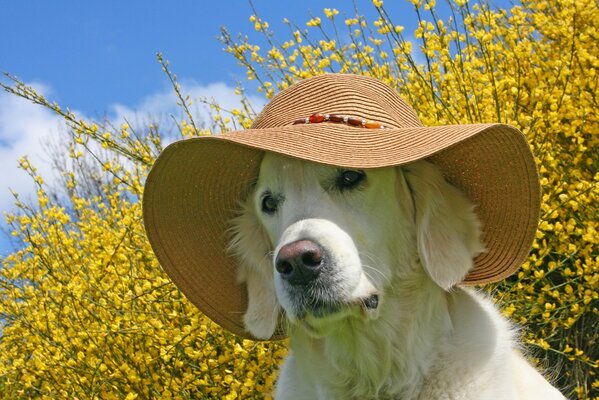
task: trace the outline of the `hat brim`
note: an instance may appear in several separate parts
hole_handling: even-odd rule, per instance
[[[146,181],[143,202],[143,217],[148,238],[161,265],[173,281],[193,304],[219,325],[243,337],[254,339],[244,326],[243,317],[247,307],[247,293],[244,285],[236,281],[236,261],[227,251],[231,220],[237,215],[240,201],[246,197],[252,182],[256,179],[263,154],[268,151],[319,163],[352,168],[375,168],[401,165],[425,158],[439,166],[447,180],[464,191],[474,204],[483,227],[483,238],[487,251],[475,259],[473,268],[463,283],[482,284],[500,280],[510,275],[525,261],[536,232],[540,206],[540,191],[535,161],[524,136],[515,128],[500,124],[480,124],[367,130],[339,124],[325,123],[240,131],[179,141],[168,146],[157,159]],[[278,332],[273,339],[280,339],[285,334]]]

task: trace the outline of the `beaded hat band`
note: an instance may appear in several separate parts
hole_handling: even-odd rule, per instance
[[[501,124],[478,124],[435,126],[423,126],[415,112],[396,91],[377,79],[354,75],[329,74],[306,79],[280,92],[267,104],[249,129],[173,142],[158,157],[146,181],[143,202],[144,223],[149,240],[160,264],[180,290],[206,315],[225,328],[245,338],[253,338],[245,329],[242,319],[248,304],[246,285],[236,280],[238,261],[227,252],[231,221],[236,216],[240,201],[246,198],[257,177],[264,152],[272,152],[304,160],[346,168],[362,169],[401,166],[424,158],[437,165],[446,179],[470,198],[482,223],[482,239],[488,251],[473,259],[473,266],[463,284],[480,284],[497,281],[510,275],[525,261],[536,232],[540,205],[539,185],[535,162],[525,137],[515,128]],[[271,339],[284,338],[285,332],[277,331]],[[358,127],[376,129],[376,134],[370,131]]]
[[[302,124],[310,124],[326,122],[341,123],[352,126],[361,127],[369,129],[385,129],[385,127],[382,123],[352,116],[331,114],[324,114],[316,113],[308,117],[296,120],[292,123],[293,125]]]

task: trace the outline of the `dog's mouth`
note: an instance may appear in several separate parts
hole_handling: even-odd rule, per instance
[[[346,319],[357,318],[365,321],[375,319],[378,317],[380,306],[380,299],[378,294],[372,294],[368,296],[348,303],[324,304],[320,307],[314,307],[310,310],[306,310],[295,318],[291,318],[291,322],[305,331],[310,336],[316,338],[321,338],[326,336],[338,327],[342,326],[341,322]]]
[[[373,319],[377,319],[379,312],[379,295],[375,293],[363,299],[359,300],[359,307],[361,314],[362,318]]]
[[[312,302],[306,307],[304,307],[304,314],[310,314],[316,317],[324,317],[341,311],[347,308],[354,308],[357,306],[361,309],[363,313],[371,313],[377,310],[379,305],[379,294],[372,294],[370,296],[346,303],[340,302],[330,302],[317,300]]]
[[[377,309],[379,304],[379,298],[378,294],[372,294],[372,295],[366,298],[361,300],[363,306],[365,310],[373,311]]]
[[[376,319],[378,317],[380,305],[380,296],[376,292],[367,296],[351,301],[337,301],[311,300],[298,306],[293,314],[288,314],[292,323],[295,323],[302,327],[309,333],[315,336],[322,336],[330,327],[335,325],[335,323],[347,318],[358,318],[364,320]]]

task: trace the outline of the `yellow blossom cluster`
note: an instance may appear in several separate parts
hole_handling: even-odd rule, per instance
[[[494,121],[512,124],[524,131],[537,158],[543,196],[541,220],[531,255],[516,275],[489,289],[506,315],[527,327],[520,332],[532,360],[546,367],[557,366],[556,382],[569,398],[599,399],[599,283],[597,201],[599,197],[597,91],[599,12],[595,0],[517,0],[509,10],[491,9],[485,1],[447,0],[450,12],[442,18],[434,0],[411,0],[405,2],[417,22],[413,43],[404,39],[404,27],[393,22],[382,1],[372,1],[377,17],[371,22],[358,13],[340,20],[338,10],[331,8],[299,25],[285,19],[290,34],[285,38],[272,32],[268,23],[256,14],[249,17],[254,33],[235,38],[224,28],[220,40],[268,98],[300,79],[328,72],[349,72],[375,76],[395,88],[415,108],[424,124],[431,125]],[[126,122],[116,129],[103,122],[79,120],[73,113],[51,102],[11,76],[13,84],[4,89],[50,109],[62,116],[70,127],[69,161],[62,164],[60,189],[50,190],[25,157],[19,165],[30,174],[39,196],[35,205],[17,201],[18,212],[6,216],[19,249],[0,261],[0,397],[9,399],[32,398],[167,398],[186,399],[197,398],[268,398],[281,359],[285,354],[285,343],[248,342],[226,332],[203,316],[179,292],[160,269],[143,233],[140,204],[145,176],[165,141],[157,124],[135,129]],[[157,57],[175,92],[183,115],[177,126],[181,138],[248,127],[256,115],[241,86],[237,88],[242,107],[227,111],[211,99],[193,99],[208,106],[213,113],[209,126],[198,126],[189,110],[192,100],[186,96],[161,55]]]

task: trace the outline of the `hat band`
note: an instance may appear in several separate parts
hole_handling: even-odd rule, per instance
[[[309,124],[326,122],[341,123],[352,126],[361,127],[369,129],[385,129],[386,127],[381,123],[376,121],[366,120],[362,118],[354,117],[345,115],[327,114],[316,113],[311,116],[293,121],[292,125],[301,124]]]

